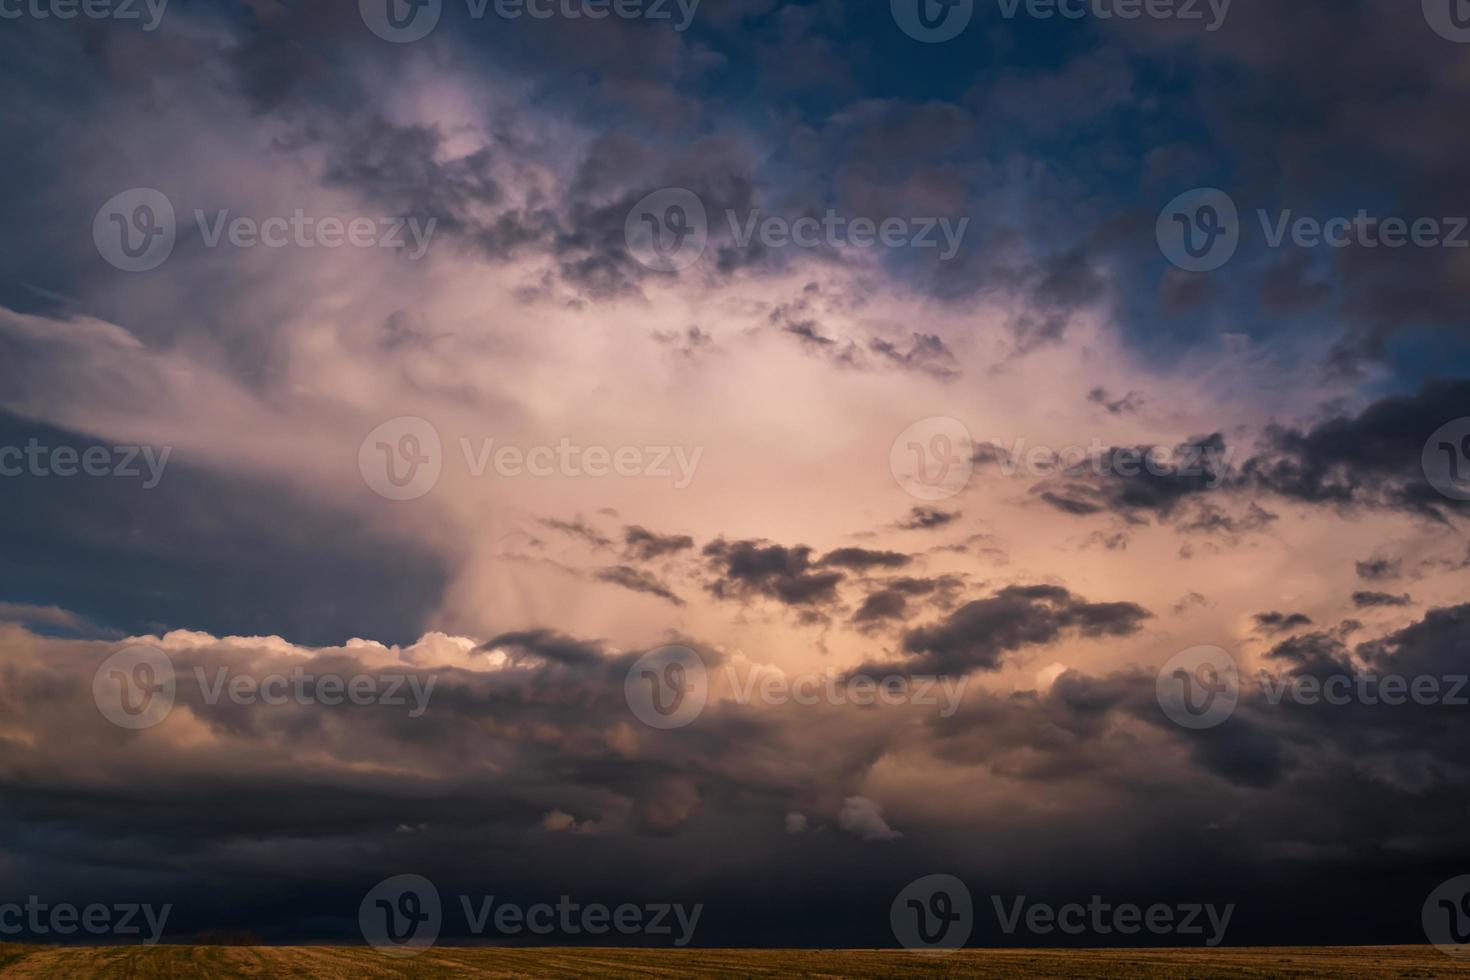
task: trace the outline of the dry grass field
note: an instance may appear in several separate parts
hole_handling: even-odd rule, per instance
[[[412,959],[394,960],[367,948],[184,946],[70,948],[0,944],[0,977],[53,978],[227,978],[558,977],[809,977],[848,978],[909,977],[1174,978],[1315,977],[1410,978],[1470,976],[1470,962],[1454,960],[1428,946],[1095,951],[971,950],[940,956],[894,951],[850,950],[640,950],[584,948],[437,948]]]

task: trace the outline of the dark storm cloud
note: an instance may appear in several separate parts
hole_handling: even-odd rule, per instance
[[[542,518],[537,520],[541,525],[581,540],[597,549],[610,549],[614,543],[606,535],[592,527],[580,517],[571,520],[552,518]]]
[[[1400,561],[1381,558],[1355,562],[1356,573],[1359,578],[1369,581],[1375,581],[1388,580],[1400,577],[1402,573],[1402,565]]]
[[[1387,396],[1371,403],[1355,415],[1339,414],[1305,428],[1274,424],[1267,428],[1256,451],[1237,466],[1228,465],[1232,455],[1221,433],[1197,437],[1175,447],[1172,457],[1156,457],[1140,464],[1149,446],[1111,448],[1098,460],[1074,466],[1034,487],[1039,500],[1062,512],[1081,517],[1107,512],[1135,524],[1152,517],[1184,531],[1234,535],[1263,529],[1278,518],[1254,499],[1233,513],[1206,498],[1273,497],[1323,507],[1398,510],[1439,521],[1464,510],[1460,503],[1438,492],[1426,479],[1421,458],[1428,438],[1442,425],[1461,416],[1470,402],[1470,380],[1440,380],[1427,383],[1412,394]],[[994,446],[979,446],[976,463],[1002,461],[1003,451]],[[1388,575],[1394,564],[1358,563],[1371,574]]]
[[[843,568],[858,571],[866,571],[878,568],[898,568],[908,565],[912,560],[912,556],[892,551],[880,551],[855,547],[846,547],[829,552],[822,556],[818,564]]]
[[[915,333],[907,351],[901,351],[897,345],[877,337],[869,341],[870,350],[895,366],[920,371],[942,381],[958,377],[960,373],[954,355],[942,339],[935,335]]]
[[[1406,594],[1396,595],[1375,591],[1355,591],[1352,595],[1352,600],[1355,607],[1360,609],[1374,607],[1397,606],[1407,606],[1413,604],[1410,596]]]
[[[1462,416],[1470,399],[1470,381],[1444,380],[1427,383],[1414,394],[1388,396],[1369,405],[1356,416],[1339,415],[1305,429],[1276,426],[1267,431],[1265,450],[1244,463],[1243,476],[1258,488],[1289,498],[1313,504],[1391,508],[1442,520],[1446,512],[1458,509],[1453,501],[1436,491],[1427,481],[1421,463],[1426,440],[1442,425]]]
[[[722,599],[746,599],[754,597],[768,597],[790,606],[816,606],[836,601],[836,586],[845,578],[843,572],[818,570],[811,559],[812,549],[806,546],[787,547],[757,540],[727,541],[721,538],[705,546],[702,553],[717,576],[707,587],[711,594]]]
[[[1276,611],[1255,614],[1253,618],[1258,632],[1272,634],[1286,632],[1313,624],[1311,618],[1301,613],[1286,614]]]
[[[1143,398],[1139,393],[1132,391],[1119,398],[1114,398],[1104,387],[1095,387],[1089,391],[1087,398],[1088,402],[1101,406],[1113,415],[1131,414],[1137,411],[1143,403]]]
[[[694,547],[694,539],[687,535],[665,535],[650,531],[638,525],[629,525],[624,528],[624,554],[631,559],[642,561],[649,561],[675,554]]]
[[[331,643],[365,635],[392,642],[416,637],[441,598],[449,577],[446,556],[434,554],[419,543],[373,524],[373,514],[333,509],[288,487],[219,472],[196,465],[186,450],[174,449],[155,487],[122,476],[62,478],[30,474],[4,477],[5,517],[0,523],[0,601],[58,604],[106,627],[137,633],[162,627],[201,629],[223,634],[279,634],[301,643]],[[40,425],[0,411],[0,445],[89,448],[114,446],[86,435]]]
[[[594,578],[634,591],[653,595],[666,600],[678,606],[684,606],[684,602],[669,586],[650,573],[624,565],[620,565],[601,569],[594,573]]]
[[[708,903],[700,944],[773,943],[787,933],[741,913],[749,888],[727,871],[732,855],[768,881],[798,862],[803,888],[765,892],[766,907],[803,920],[793,937],[851,944],[887,925],[888,904],[919,862],[983,880],[1026,880],[1040,894],[1117,880],[1087,854],[1120,829],[1153,842],[1129,874],[1144,896],[1168,894],[1187,852],[1191,894],[1228,894],[1241,904],[1240,940],[1301,936],[1301,918],[1281,933],[1280,915],[1327,887],[1379,910],[1372,922],[1324,917],[1322,936],[1408,940],[1415,925],[1385,929],[1382,908],[1414,909],[1470,840],[1456,814],[1467,803],[1464,730],[1454,710],[1270,705],[1249,685],[1234,716],[1218,729],[1195,733],[1169,723],[1157,706],[1153,671],[1063,672],[1046,689],[997,694],[972,688],[955,715],[912,726],[906,713],[810,707],[758,712],[721,700],[675,738],[641,728],[613,738],[630,720],[622,683],[638,653],[547,630],[504,633],[480,647],[509,655],[505,667],[397,667],[437,681],[429,708],[419,719],[380,707],[208,706],[192,667],[260,673],[304,663],[299,653],[205,642],[171,651],[181,678],[177,721],[206,726],[212,741],[121,738],[90,703],[91,674],[111,646],[60,641],[41,651],[22,635],[0,630],[6,682],[0,713],[7,730],[32,736],[9,744],[0,815],[12,847],[0,884],[58,899],[174,902],[174,937],[207,928],[246,928],[268,939],[355,940],[357,902],[377,880],[408,870],[429,876],[445,894],[496,892],[530,903],[569,892],[582,901],[684,900]],[[952,827],[952,806],[920,799],[883,813],[901,837],[898,850],[865,851],[854,838],[822,833],[783,843],[786,813],[802,813],[816,826],[835,826],[841,805],[887,752],[902,749],[953,777],[952,794],[980,784],[1006,788],[982,849]],[[1470,607],[1454,607],[1358,649],[1356,659],[1325,633],[1286,640],[1273,659],[1330,675],[1360,663],[1401,672],[1462,670]],[[1413,838],[1418,870],[1381,895],[1384,836]],[[1089,607],[1063,590],[1035,586],[996,593],[1033,605]],[[349,650],[308,657],[311,670],[374,671]],[[1077,612],[1093,629],[1114,631],[1119,617]],[[279,752],[282,741],[311,744],[310,762]],[[247,773],[222,764],[226,752],[253,760]],[[1006,635],[1017,644],[1056,634],[1044,629]],[[98,776],[146,767],[146,782]],[[1426,750],[1440,769],[1412,778]],[[294,868],[292,876],[259,870],[263,861]],[[1096,795],[1106,794],[1108,820],[1098,821]],[[1056,854],[1059,839],[1079,846],[1078,854]],[[831,900],[832,915],[801,913]],[[720,656],[694,643],[711,669]],[[1298,856],[1319,851],[1333,856],[1327,864]],[[157,851],[150,863],[122,858]]]
[[[961,516],[959,511],[946,511],[936,507],[919,505],[912,508],[908,516],[900,520],[895,526],[900,529],[909,530],[925,530],[938,528],[948,525]]]
[[[1230,478],[1228,448],[1221,433],[1191,438],[1166,454],[1155,446],[1110,447],[1091,460],[1073,465],[1033,488],[1039,499],[1056,509],[1074,516],[1088,516],[1106,512],[1134,525],[1152,519],[1177,523],[1183,530],[1234,533],[1271,518],[1263,512],[1234,517],[1198,499],[1223,487]],[[995,448],[992,458],[998,458],[1001,451]]]
[[[917,615],[910,600],[919,597],[931,597],[936,608],[947,608],[953,604],[955,595],[965,586],[963,580],[957,576],[946,575],[931,578],[899,577],[884,582],[882,588],[868,594],[852,618],[852,622],[865,629],[886,621],[901,621]]]
[[[1133,602],[1090,603],[1059,586],[1036,585],[1032,586],[1007,586],[988,598],[966,603],[939,622],[907,631],[901,645],[908,658],[898,665],[907,674],[965,675],[975,671],[998,671],[1005,655],[1026,647],[1050,644],[1070,633],[1086,637],[1122,637],[1137,632],[1151,614]]]

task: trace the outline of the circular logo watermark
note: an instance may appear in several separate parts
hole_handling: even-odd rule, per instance
[[[437,483],[442,471],[442,448],[439,434],[432,424],[420,417],[406,416],[387,421],[370,432],[360,445],[358,459],[361,475],[371,490],[384,498],[401,501],[419,498],[430,492]]]
[[[631,665],[625,677],[624,694],[629,708],[638,719],[652,728],[665,730],[683,727],[693,722],[703,711],[708,697],[708,675],[702,659],[694,650],[681,646],[665,646],[644,654]]]
[[[1463,0],[1422,0],[1422,8],[1425,19],[1431,28],[1442,37],[1455,43],[1470,43],[1470,5]]]
[[[395,43],[409,43],[426,37],[436,26],[442,13],[442,0],[359,0],[359,12],[364,23],[372,33],[384,40]]]
[[[633,206],[626,219],[624,230],[626,243],[633,257],[646,267],[663,272],[674,272],[690,266],[702,256],[708,241],[708,224],[706,210],[700,198],[691,191],[676,187],[662,189],[646,196]]]
[[[1441,494],[1455,500],[1470,500],[1470,416],[1448,422],[1433,433],[1424,446],[1421,459],[1423,470],[1429,483]]]
[[[892,15],[899,28],[910,37],[923,43],[939,43],[951,40],[964,31],[970,22],[974,11],[974,0],[890,0]]]
[[[95,673],[92,687],[95,704],[105,719],[122,728],[139,730],[151,727],[163,721],[171,711],[175,702],[177,679],[172,661],[161,649],[147,645],[134,645],[119,650],[107,658]]]
[[[1421,919],[1426,936],[1434,946],[1449,955],[1461,959],[1470,959],[1470,875],[1461,875],[1443,882],[1428,896],[1422,908]]]
[[[1239,698],[1239,673],[1233,657],[1224,649],[1213,646],[1196,646],[1176,654],[1160,669],[1156,681],[1156,696],[1163,711],[1171,720],[1182,727],[1198,730],[1216,727],[1228,719],[1235,709]]]
[[[129,272],[141,272],[155,269],[170,257],[176,241],[176,218],[171,201],[160,191],[150,188],[130,188],[112,197],[100,207],[94,218],[93,229],[94,243],[99,253],[108,263],[121,270]]]
[[[1198,188],[1179,195],[1162,210],[1156,225],[1156,237],[1163,255],[1176,267],[1193,272],[1209,272],[1224,266],[1235,255],[1240,239],[1240,226],[1237,208],[1228,194],[1215,188]]]
[[[901,945],[911,950],[951,950],[963,947],[970,937],[974,920],[972,896],[964,882],[955,876],[946,874],[931,874],[909,883],[895,898],[890,908],[890,922],[894,936]]]
[[[434,945],[442,924],[442,908],[439,893],[431,881],[417,874],[402,874],[382,880],[366,894],[359,907],[359,924],[364,939],[377,950],[395,956],[415,956]]]
[[[912,496],[925,501],[939,501],[955,496],[967,486],[973,470],[975,448],[973,438],[964,423],[951,417],[930,417],[915,423],[904,430],[894,441],[890,450],[890,469],[897,483]]]

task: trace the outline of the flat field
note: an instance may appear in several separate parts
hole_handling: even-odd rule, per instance
[[[0,977],[54,978],[208,978],[577,977],[818,977],[833,978],[942,977],[1145,978],[1342,977],[1385,978],[1470,977],[1470,961],[1453,959],[1429,946],[1138,950],[967,950],[944,955],[872,950],[644,950],[589,948],[440,947],[409,959],[394,959],[364,947],[283,947],[170,945],[113,947],[67,947],[0,944]]]

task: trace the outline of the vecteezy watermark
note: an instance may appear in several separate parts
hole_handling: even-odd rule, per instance
[[[736,703],[743,705],[755,703],[776,706],[791,704],[810,706],[821,704],[837,706],[853,705],[858,707],[914,705],[924,707],[940,707],[939,716],[948,719],[958,710],[968,681],[967,677],[889,675],[877,677],[865,674],[842,675],[830,672],[822,674],[806,673],[791,675],[775,670],[748,670],[742,679],[733,665],[726,664],[726,677]]]
[[[29,938],[52,936],[73,936],[79,933],[99,937],[122,937],[141,936],[143,944],[152,945],[159,941],[173,906],[167,903],[159,907],[144,903],[93,903],[83,906],[67,903],[48,904],[31,894],[24,903],[0,903],[0,934],[7,936],[25,935]]]
[[[1023,437],[1004,442],[998,439],[976,441],[962,421],[942,416],[919,420],[901,433],[890,446],[889,469],[901,488],[916,498],[936,502],[956,495],[966,488],[977,464],[993,464],[1004,477],[1082,476],[1135,478],[1143,475],[1196,480],[1205,488],[1216,489],[1228,481],[1235,450],[1215,441],[1167,446],[1110,446],[1094,436],[1089,443],[1057,447],[1030,443]]]
[[[397,956],[411,956],[423,952],[434,945],[442,926],[442,903],[436,887],[425,876],[404,874],[385,879],[369,890],[359,905],[359,925],[365,940],[378,951]]]
[[[426,711],[437,677],[420,678],[416,673],[360,673],[349,676],[331,672],[309,672],[299,664],[286,672],[273,672],[262,677],[233,671],[225,665],[211,671],[202,666],[193,666],[191,673],[204,705],[215,706],[223,700],[236,705],[342,705],[408,707],[408,717],[418,718]],[[133,645],[113,653],[99,668],[93,678],[93,700],[103,716],[119,727],[136,730],[155,726],[167,717],[176,703],[179,675],[171,658],[163,650],[147,645]]]
[[[144,645],[132,645],[115,652],[100,665],[94,676],[92,687],[94,702],[102,715],[118,727],[134,730],[149,728],[163,721],[172,710],[176,695],[177,679],[171,659],[160,648]]]
[[[794,218],[753,210],[743,214],[729,208],[723,213],[731,241],[743,249],[757,242],[766,249],[801,248],[891,248],[940,249],[939,259],[950,260],[957,254],[971,220],[967,217],[888,217],[880,219],[847,216],[828,208],[821,216],[807,215]],[[625,240],[631,255],[643,265],[661,272],[679,271],[698,261],[709,243],[709,216],[701,199],[689,189],[663,188],[644,197],[631,208],[624,222]]]
[[[1233,657],[1223,649],[1213,646],[1196,646],[1178,653],[1163,665],[1156,678],[1156,697],[1166,716],[1176,724],[1188,729],[1201,730],[1215,727],[1225,722],[1235,710],[1240,694],[1239,672]]]
[[[159,485],[172,452],[172,447],[122,445],[110,447],[92,446],[82,449],[72,446],[44,446],[37,437],[31,437],[24,446],[0,446],[0,477],[11,478],[26,476],[41,478],[99,477],[142,478],[142,489],[153,489]]]
[[[1240,224],[1235,203],[1225,192],[1215,188],[1198,188],[1181,194],[1164,207],[1156,223],[1156,238],[1163,254],[1175,266],[1190,272],[1207,272],[1220,268],[1233,257],[1240,241]]]
[[[1291,208],[1273,212],[1257,208],[1256,213],[1266,248],[1279,249],[1289,245],[1302,249],[1332,248],[1399,249],[1404,247],[1470,249],[1470,217],[1458,216],[1405,218],[1376,216],[1361,208],[1354,216],[1317,217],[1298,215]],[[1155,230],[1161,251],[1172,264],[1189,272],[1207,272],[1220,268],[1233,257],[1241,241],[1242,227],[1234,200],[1216,188],[1199,188],[1176,197],[1161,211]]]
[[[1009,20],[1021,15],[1040,20],[1062,19],[1079,20],[1090,17],[1099,20],[1136,20],[1145,18],[1154,20],[1201,21],[1207,32],[1216,32],[1224,25],[1233,0],[996,0],[1003,18]]]
[[[1442,495],[1455,500],[1470,500],[1470,417],[1463,417],[1448,422],[1435,431],[1425,443],[1421,458],[1422,467],[1429,484]]]
[[[975,442],[964,423],[951,417],[935,416],[915,422],[898,435],[890,446],[890,471],[900,487],[917,499],[931,502],[943,500],[959,494],[967,485],[972,473],[975,455]]]
[[[906,949],[924,951],[946,951],[963,947],[969,939],[974,923],[974,912],[971,894],[962,880],[950,874],[931,874],[912,881],[900,891],[890,906],[890,925],[895,939]]]
[[[1037,936],[1049,936],[1059,932],[1071,936],[1098,936],[1147,934],[1161,936],[1200,937],[1206,947],[1216,947],[1223,941],[1235,908],[1233,903],[1218,907],[1208,903],[1151,904],[1144,906],[1132,903],[1113,904],[1094,894],[1086,904],[1077,902],[1060,905],[1029,901],[1026,896],[1014,896],[1007,900],[996,894],[991,900],[1001,931],[1008,936],[1022,930]]]
[[[93,20],[133,21],[146,19],[141,30],[152,32],[160,25],[169,0],[0,0],[0,20],[16,20],[24,18],[70,20],[80,16]]]
[[[590,478],[599,479],[611,477],[672,480],[674,489],[684,490],[692,483],[703,453],[703,446],[629,445],[617,446],[577,445],[564,436],[558,443],[527,446],[497,444],[494,438],[482,438],[477,445],[468,437],[460,437],[459,444],[469,477],[483,478],[488,472],[505,479]],[[436,427],[423,418],[406,416],[390,420],[374,428],[361,442],[358,455],[359,471],[367,486],[380,496],[397,501],[416,499],[429,493],[439,481],[444,465],[443,445]]]
[[[693,938],[703,907],[702,903],[689,906],[677,903],[609,904],[576,902],[568,895],[560,895],[557,901],[522,905],[497,899],[497,895],[461,895],[457,899],[468,931],[475,936],[495,935],[500,937],[605,935],[613,931],[623,935],[666,936],[674,947],[686,947]],[[437,888],[425,877],[410,874],[391,877],[373,887],[359,905],[359,924],[366,942],[383,952],[400,956],[419,954],[433,945],[443,925],[443,909]]]
[[[1397,706],[1411,702],[1423,706],[1439,704],[1460,707],[1470,705],[1466,691],[1470,675],[1419,675],[1411,677],[1397,674],[1380,675],[1366,672],[1340,673],[1323,678],[1313,675],[1275,676],[1261,670],[1260,682],[1266,701],[1273,706],[1285,701],[1308,706],[1320,704],[1343,706],[1351,704]]]
[[[645,653],[631,664],[625,676],[624,690],[625,700],[635,717],[650,727],[662,730],[681,728],[693,722],[702,712],[708,699],[709,679],[703,660],[696,651],[684,646],[669,645]]]
[[[1463,0],[1422,0],[1422,9],[1425,20],[1436,34],[1450,41],[1463,44],[1470,43],[1470,6]]]
[[[1090,474],[1097,477],[1112,476],[1131,478],[1147,474],[1152,476],[1197,479],[1207,489],[1217,489],[1228,478],[1235,451],[1223,445],[1209,442],[1174,446],[1110,446],[1094,436],[1087,446],[1075,445],[1056,447],[1029,444],[1025,438],[1016,438],[1008,446],[994,439],[979,444],[978,458],[994,463],[1003,476],[1009,478],[1021,474],[1036,477]]]
[[[1008,21],[1022,16],[1040,20],[1078,20],[1089,17],[1104,21],[1149,19],[1203,22],[1206,31],[1215,32],[1223,26],[1233,0],[995,0],[1001,16]],[[974,14],[975,0],[889,0],[894,21],[905,34],[921,42],[938,43],[954,39],[967,28]]]
[[[731,237],[740,248],[747,248],[753,240],[768,249],[792,247],[811,249],[820,248],[938,248],[940,261],[948,261],[957,254],[970,222],[969,217],[888,217],[881,219],[845,216],[828,208],[821,217],[807,215],[793,219],[779,215],[763,215],[758,208],[741,217],[734,209],[725,211]]]
[[[1422,925],[1427,938],[1439,950],[1457,959],[1470,959],[1470,875],[1461,875],[1445,881],[1435,888],[1425,900],[1421,914]]]
[[[192,210],[200,241],[207,248],[337,248],[344,247],[401,249],[413,261],[425,255],[437,224],[437,218],[352,216],[348,217],[310,215],[298,207],[288,216],[231,216],[229,209],[217,209],[211,214],[201,209]],[[133,188],[117,194],[102,205],[94,217],[93,236],[98,253],[113,266],[123,271],[140,272],[157,268],[171,256],[179,233],[173,204],[162,192],[151,188]]]
[[[516,21],[525,18],[536,20],[602,20],[612,17],[624,20],[669,21],[676,32],[684,32],[691,24],[701,0],[464,0],[469,19],[481,21],[489,14],[503,20]],[[406,43],[421,40],[434,30],[443,13],[443,0],[359,0],[359,12],[364,23],[373,34],[389,42]]]
[[[922,707],[938,707],[940,717],[949,718],[959,709],[968,678],[892,675],[877,677],[864,674],[812,673],[789,674],[772,668],[751,668],[742,675],[733,664],[725,664],[725,679],[734,702],[741,705],[855,706],[860,707],[916,705]],[[701,715],[709,699],[710,675],[697,651],[678,645],[661,647],[643,655],[631,664],[625,676],[624,693],[629,708],[638,719],[653,728],[664,730],[688,726]]]

